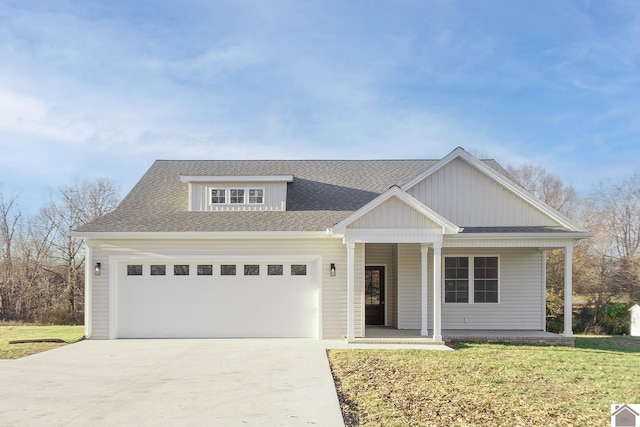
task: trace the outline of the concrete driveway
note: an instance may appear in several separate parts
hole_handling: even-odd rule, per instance
[[[325,353],[326,342],[310,340],[256,339],[237,339],[233,340],[140,340],[86,341],[24,358],[0,363],[0,426],[55,426],[146,425],[233,426],[237,425],[292,426],[343,426],[342,417]]]

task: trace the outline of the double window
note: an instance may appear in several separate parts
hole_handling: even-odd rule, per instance
[[[251,188],[247,189],[241,188],[235,188],[225,189],[216,188],[211,190],[211,203],[216,205],[225,204],[264,204],[264,189]]]
[[[457,256],[453,257],[445,257],[444,264],[444,291],[445,303],[498,303],[499,273],[499,264],[498,257],[494,256],[474,256],[470,257]]]

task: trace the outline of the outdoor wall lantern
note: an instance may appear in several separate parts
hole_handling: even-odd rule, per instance
[[[94,271],[94,275],[96,276],[100,276],[101,274],[101,264],[102,263],[98,262],[95,264]]]
[[[330,276],[332,277],[336,276],[336,270],[335,263],[331,263],[330,266]]]

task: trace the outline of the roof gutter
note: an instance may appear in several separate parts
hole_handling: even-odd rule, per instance
[[[301,232],[291,231],[261,231],[239,232],[74,232],[70,233],[74,238],[109,239],[158,240],[175,240],[184,239],[207,240],[226,240],[230,239],[251,240],[282,239],[329,239],[337,237],[328,235],[325,231],[305,231]]]

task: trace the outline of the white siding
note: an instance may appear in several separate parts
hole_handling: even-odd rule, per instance
[[[407,192],[457,225],[470,227],[477,226],[495,227],[500,226],[558,226],[556,222],[484,174],[461,159],[455,159],[407,191]]]
[[[321,286],[322,320],[323,338],[342,338],[346,333],[346,285],[347,271],[346,248],[340,240],[252,240],[230,241],[207,240],[92,240],[93,254],[93,262],[102,262],[102,275],[93,279],[92,323],[93,333],[92,339],[109,339],[110,316],[109,285],[109,256],[139,256],[163,258],[198,256],[232,256],[245,257],[266,255],[271,256],[322,256],[322,282]],[[364,256],[361,245],[357,245],[356,259],[361,258],[360,269],[356,271],[356,292],[362,292],[363,275],[357,272],[363,269]],[[335,277],[330,276],[329,268],[331,263],[335,263],[337,273]],[[363,306],[357,305],[357,312]],[[356,330],[361,326],[357,323]],[[360,322],[360,317],[355,318]]]
[[[275,211],[282,211],[286,210],[287,184],[283,182],[239,182],[235,183],[229,182],[223,183],[191,183],[190,204],[191,202],[190,210],[195,211],[231,211],[242,210]],[[264,203],[260,205],[241,204],[235,205],[226,204],[222,205],[211,205],[211,189],[227,189],[226,197],[228,202],[229,196],[228,189],[245,189],[245,198],[248,198],[248,189],[264,189]]]
[[[397,256],[397,245],[393,244],[366,244],[366,251],[365,264],[372,266],[385,266],[385,276],[386,292],[385,296],[386,318],[386,326],[397,326],[397,273],[395,257]]]
[[[398,329],[420,329],[421,325],[421,253],[419,244],[398,244]]]
[[[386,229],[395,228],[403,229],[432,228],[442,228],[438,224],[428,219],[424,215],[408,205],[396,197],[392,197],[362,217],[352,223],[348,228],[353,229],[357,229],[382,228]]]
[[[510,249],[508,250],[479,250],[475,251],[463,250],[451,250],[443,251],[443,260],[445,255],[498,255],[500,260],[499,304],[442,304],[442,329],[502,329],[525,330],[544,330],[544,325],[542,321],[545,308],[541,290],[542,286],[542,252],[535,249]],[[464,323],[465,317],[469,323]]]

